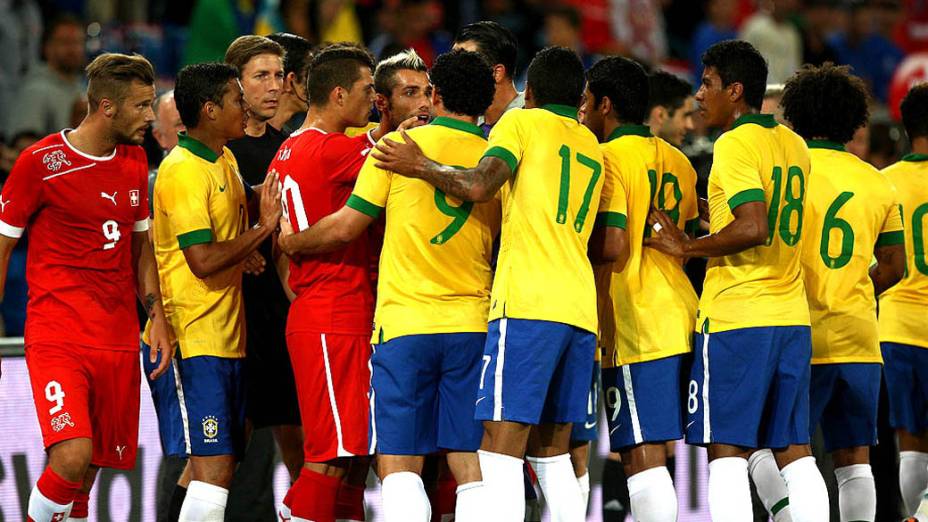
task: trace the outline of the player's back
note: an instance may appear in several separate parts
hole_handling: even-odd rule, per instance
[[[327,254],[304,256],[291,259],[289,285],[297,295],[291,307],[288,331],[300,330],[344,334],[369,333],[372,319],[373,298],[370,280],[370,246],[366,231],[343,248]],[[293,133],[283,144],[269,168],[277,171],[282,185],[284,214],[297,232],[304,230],[322,218],[340,209],[348,199],[370,146],[366,134],[353,139],[338,133],[327,133],[318,129],[310,128]]]
[[[928,338],[925,334],[925,318],[928,313],[928,255],[925,247],[928,240],[928,167],[928,155],[910,154],[901,161],[886,168],[883,172],[894,186],[901,209],[905,240],[906,260],[905,276],[895,285],[881,295],[879,300],[880,312],[879,321],[880,341],[914,345],[928,348]]]
[[[800,239],[802,234],[803,202],[809,166],[808,150],[802,138],[774,120],[772,115],[750,114],[738,119],[734,127],[716,140],[709,184],[710,233],[717,233],[734,220],[733,210],[742,204],[756,201],[763,202],[767,209],[768,237],[766,243],[735,254],[709,259],[696,329],[700,330],[708,318],[710,332],[761,326],[809,326],[809,316],[800,268]]]
[[[875,245],[901,243],[902,235],[894,188],[887,178],[872,166],[844,150],[843,146],[829,142],[809,141],[811,168],[808,178],[805,206],[801,260],[812,325],[813,363],[881,362],[877,336],[876,305],[869,270]]]
[[[597,330],[595,286],[591,266],[587,256],[587,245],[598,209],[603,182],[602,154],[595,136],[576,120],[576,109],[558,105],[532,109],[513,109],[504,114],[491,132],[487,154],[505,159],[514,173],[502,191],[502,223],[500,251],[491,300],[490,320],[506,317],[561,322],[592,332]]]
[[[681,230],[698,226],[698,215],[695,171],[682,152],[663,140],[652,136],[645,126],[619,127],[602,146],[607,173],[615,173],[627,201],[627,230],[629,246],[629,258],[622,272],[615,272],[611,280],[612,313],[601,318],[602,344],[607,351],[603,357],[606,365],[631,364],[679,354],[689,351],[697,304],[697,297],[682,267],[680,260],[653,249],[643,247],[643,239],[652,231],[646,221],[652,206],[665,212]]]
[[[386,230],[380,259],[375,323],[374,342],[384,342],[403,335],[486,331],[492,273],[490,262],[494,237],[499,228],[500,212],[498,199],[483,203],[461,202],[422,180],[404,177],[375,167],[376,161],[371,157],[365,162],[348,205],[375,218],[383,207],[386,212]],[[479,127],[459,120],[439,117],[430,124],[407,131],[427,157],[440,163],[466,168],[476,167],[487,146]],[[403,140],[397,132],[385,137],[394,140]]]

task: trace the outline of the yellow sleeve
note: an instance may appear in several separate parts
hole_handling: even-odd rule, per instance
[[[712,170],[716,175],[720,186],[724,192],[729,207],[732,211],[742,204],[755,201],[766,202],[765,192],[759,169],[759,159],[736,137],[729,135],[723,135],[715,144],[714,149]]]
[[[376,167],[377,160],[372,155],[368,155],[360,171],[352,193],[345,205],[373,218],[377,218],[385,207],[392,180],[393,173]],[[394,140],[403,139],[396,133],[392,133],[384,137]]]
[[[604,157],[605,173],[603,181],[603,187],[601,192],[599,209],[596,217],[595,226],[610,226],[625,229],[627,228],[628,198],[628,191],[619,164],[609,152],[604,151]]]
[[[897,202],[898,200],[894,197],[893,202],[889,207],[882,227],[875,246],[879,247],[904,244],[904,234],[903,230],[904,226],[902,220],[900,206]],[[895,188],[892,188],[892,195],[896,194]]]
[[[159,174],[156,189],[158,198],[162,205],[170,227],[177,239],[180,248],[184,249],[197,244],[211,243],[214,239],[209,209],[210,189],[207,178],[200,172],[186,171],[189,167],[182,162],[167,166]]]
[[[492,129],[488,138],[488,147],[483,157],[496,157],[507,163],[512,173],[515,173],[523,154],[527,140],[523,122],[529,113],[524,110],[515,109],[506,112]]]

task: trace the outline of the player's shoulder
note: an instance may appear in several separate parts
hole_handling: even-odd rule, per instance
[[[686,170],[696,172],[689,158],[677,147],[663,139],[656,136],[657,143],[666,161],[670,163],[673,168],[682,168]]]

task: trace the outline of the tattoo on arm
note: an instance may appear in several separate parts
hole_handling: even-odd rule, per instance
[[[148,293],[144,298],[143,304],[147,314],[149,318],[154,318],[154,306],[157,301],[157,297],[152,293]]]
[[[492,198],[503,184],[509,179],[512,174],[506,162],[494,157],[484,157],[476,167],[468,169],[460,169],[439,164],[429,160],[424,179],[447,194],[466,201],[486,201]]]

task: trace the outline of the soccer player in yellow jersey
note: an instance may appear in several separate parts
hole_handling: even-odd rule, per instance
[[[869,116],[866,86],[846,68],[827,64],[821,67],[806,66],[786,83],[781,103],[785,118],[808,143],[812,167],[807,178],[801,260],[812,325],[812,365],[810,395],[810,434],[821,423],[826,451],[833,455],[839,498],[841,521],[873,520],[876,515],[876,491],[869,463],[869,447],[877,443],[877,417],[882,359],[879,350],[875,296],[896,283],[903,276],[905,252],[896,191],[885,175],[844,149],[843,144],[851,140],[856,130],[866,124]],[[878,264],[870,270],[871,259],[875,256]]]
[[[187,131],[160,165],[153,196],[153,240],[167,317],[174,328],[178,344],[174,370],[159,378],[170,380],[169,385],[152,386],[166,453],[189,457],[190,480],[180,512],[180,520],[222,522],[233,472],[244,447],[244,383],[242,368],[245,352],[245,332],[242,293],[242,263],[275,229],[282,213],[276,177],[270,175],[261,189],[260,216],[257,226],[248,230],[246,190],[226,141],[244,136],[245,110],[237,71],[229,65],[210,63],[187,66],[179,72],[175,89],[176,104]]]
[[[490,258],[493,238],[499,229],[499,200],[478,204],[456,201],[424,181],[401,177],[374,167],[375,160],[367,158],[351,196],[345,206],[290,239],[302,254],[318,254],[337,248],[356,237],[386,210],[386,230],[380,262],[372,360],[372,448],[378,455],[379,475],[383,481],[384,513],[387,521],[428,521],[430,505],[420,477],[426,455],[447,450],[448,463],[459,485],[456,520],[483,521],[482,485],[476,453],[483,431],[474,417],[474,399],[479,383],[488,310],[491,277]],[[494,91],[489,64],[477,53],[457,51],[439,56],[432,70],[430,96],[435,118],[431,124],[411,131],[430,157],[461,166],[474,166],[487,146],[475,119],[489,106]]]
[[[490,133],[488,150],[475,168],[459,169],[429,160],[405,133],[400,141],[382,139],[375,154],[381,168],[411,177],[424,179],[444,193],[466,201],[490,201],[502,187],[501,248],[490,301],[489,326],[475,416],[486,423],[479,458],[488,504],[494,508],[493,521],[520,522],[524,519],[523,460],[527,447],[554,520],[572,521],[584,519],[582,496],[568,453],[571,423],[584,421],[592,372],[597,328],[595,284],[586,246],[589,242],[592,258],[611,261],[618,254],[614,226],[602,226],[594,241],[590,240],[601,204],[604,174],[601,153],[595,136],[575,119],[585,84],[583,68],[577,55],[569,49],[553,47],[540,51],[529,65],[525,108],[507,111]],[[538,425],[537,435],[529,445],[531,426]],[[603,219],[604,225],[618,225],[617,220]]]
[[[653,212],[657,233],[645,243],[676,257],[709,257],[709,264],[697,315],[694,362],[685,399],[687,409],[686,442],[708,446],[710,472],[708,490],[710,511],[714,520],[746,520],[752,516],[747,457],[758,448],[772,448],[788,489],[788,499],[794,518],[802,520],[828,520],[827,490],[809,449],[809,390],[811,347],[810,321],[799,261],[805,184],[809,171],[809,154],[803,139],[768,115],[758,114],[765,91],[767,68],[764,58],[747,41],[723,41],[709,48],[703,56],[704,71],[696,98],[707,125],[726,129],[714,145],[714,158],[709,180],[710,235],[692,241],[664,212]]]
[[[923,522],[928,520],[928,501],[923,493],[928,485],[928,417],[925,413],[928,402],[928,336],[925,331],[928,314],[928,257],[925,246],[928,241],[928,83],[912,87],[901,105],[902,118],[913,152],[882,171],[895,186],[903,221],[906,253],[905,274],[901,281],[879,297],[879,335],[884,363],[884,373],[888,394],[890,424],[896,430],[900,452],[899,481],[907,516],[913,515]]]
[[[589,69],[585,106],[585,123],[601,140],[608,183],[613,182],[607,217],[619,222],[624,252],[615,263],[596,266],[600,321],[600,344],[602,348],[603,384],[611,450],[621,453],[629,488],[632,515],[636,520],[675,521],[677,516],[677,503],[671,475],[666,468],[666,441],[683,438],[680,379],[684,355],[690,352],[698,298],[682,268],[681,260],[641,245],[651,230],[646,221],[652,206],[665,211],[680,230],[698,218],[695,171],[680,150],[653,135],[644,122],[647,112],[649,93],[648,77],[640,65],[624,57],[605,58]]]

